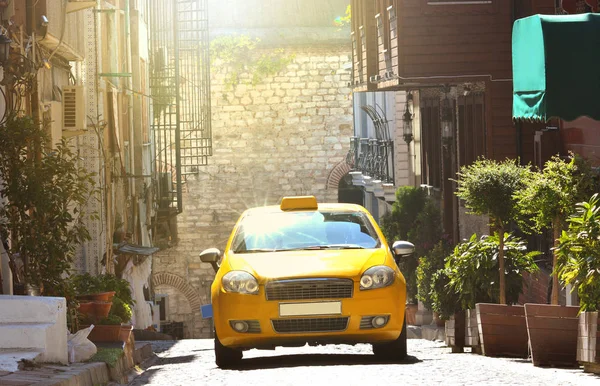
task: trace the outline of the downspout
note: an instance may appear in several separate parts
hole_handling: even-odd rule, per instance
[[[130,14],[130,0],[125,0],[125,24],[126,46],[127,68],[127,72],[129,75],[127,78],[127,87],[126,94],[128,98],[129,141],[130,143],[129,159],[130,169],[135,171],[135,167],[134,163],[135,159],[134,155],[135,151],[134,118],[133,94],[131,90],[133,90],[132,56],[131,47],[131,36],[130,25],[131,21]],[[132,218],[133,222],[133,229],[134,241],[138,241],[135,237],[136,234],[138,217],[138,205],[135,192],[136,192],[135,179],[133,178],[128,178],[130,196],[132,199],[132,206],[133,214]]]

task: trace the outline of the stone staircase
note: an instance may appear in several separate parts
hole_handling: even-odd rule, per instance
[[[18,369],[20,361],[25,360],[29,361],[68,364],[67,345],[66,303],[64,298],[26,296],[2,296],[0,298],[0,371],[8,371],[13,372]]]

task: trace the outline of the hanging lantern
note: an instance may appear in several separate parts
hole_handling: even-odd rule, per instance
[[[413,139],[413,119],[414,115],[411,111],[412,94],[409,93],[407,96],[407,100],[405,106],[405,110],[403,116],[403,136],[406,143],[409,144]]]

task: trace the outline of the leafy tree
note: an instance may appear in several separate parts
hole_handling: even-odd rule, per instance
[[[591,165],[581,157],[570,153],[570,160],[563,160],[557,154],[546,162],[544,169],[540,172],[532,173],[530,178],[527,182],[525,188],[517,192],[518,206],[521,212],[528,221],[522,221],[523,228],[537,232],[541,232],[546,228],[552,227],[554,238],[553,271],[551,304],[558,304],[559,290],[558,276],[556,272],[558,253],[557,249],[560,235],[566,223],[566,219],[578,202],[583,201],[592,195],[596,187],[595,179],[596,175],[592,170]]]
[[[532,176],[528,168],[518,165],[516,161],[508,159],[502,162],[485,159],[480,159],[470,165],[463,166],[458,174],[456,195],[465,201],[465,205],[472,213],[480,215],[488,215],[492,225],[500,235],[504,234],[510,222],[514,220],[519,213],[515,193],[524,188],[527,180]],[[500,293],[499,302],[506,305],[506,295],[504,250],[503,245],[504,239],[500,238],[499,256],[499,286]]]
[[[0,198],[5,202],[0,207],[0,235],[3,240],[10,240],[8,255],[15,283],[38,286],[44,295],[61,295],[68,290],[68,275],[77,245],[91,238],[83,222],[89,216],[96,218],[95,214],[89,214],[84,211],[85,205],[96,192],[92,173],[88,173],[78,162],[78,154],[74,153],[64,139],[52,150],[45,130],[28,117],[11,116],[0,128]]]
[[[578,291],[581,311],[600,311],[600,207],[598,194],[594,194],[591,198],[576,205],[576,212],[568,218],[569,225],[567,230],[563,230],[559,240],[557,251],[558,259],[556,273],[564,283],[573,285]]]

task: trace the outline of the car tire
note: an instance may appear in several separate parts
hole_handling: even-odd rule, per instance
[[[242,350],[230,348],[222,345],[215,332],[214,344],[215,360],[217,366],[221,368],[229,368],[237,364],[242,360],[243,354]]]
[[[406,320],[405,318],[401,334],[397,339],[391,342],[376,344],[372,345],[374,354],[378,359],[385,360],[397,361],[406,359],[407,353],[407,329]]]

